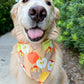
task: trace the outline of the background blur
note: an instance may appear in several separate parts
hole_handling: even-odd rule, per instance
[[[75,51],[79,53],[79,63],[80,63],[82,68],[84,68],[84,0],[54,0],[54,3],[57,8],[59,8],[60,12],[60,20],[58,21],[58,25],[61,29],[61,34],[59,38],[58,37],[58,42],[63,42],[65,47],[68,48],[70,48]]]
[[[15,2],[15,0],[0,0],[0,35],[5,34],[5,33],[10,31],[13,27],[13,25],[12,21],[10,17],[10,11],[12,7]]]

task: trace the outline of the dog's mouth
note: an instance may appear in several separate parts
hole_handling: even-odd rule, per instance
[[[45,30],[42,30],[42,29],[38,27],[33,27],[35,28],[25,29],[25,30],[29,39],[32,41],[38,41],[42,39],[45,33]]]

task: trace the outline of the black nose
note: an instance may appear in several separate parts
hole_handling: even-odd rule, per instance
[[[47,15],[46,9],[44,7],[40,6],[35,6],[37,7],[31,7],[29,10],[29,15],[31,18],[33,20],[37,22],[40,22],[44,20],[44,19]]]

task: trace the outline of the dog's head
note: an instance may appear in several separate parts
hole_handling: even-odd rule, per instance
[[[27,42],[31,42],[36,43],[41,42],[45,39],[47,39],[50,35],[51,31],[52,33],[53,28],[57,28],[55,26],[57,25],[55,24],[59,17],[59,11],[58,9],[54,7],[52,0],[19,0],[19,2],[13,6],[12,10],[11,11],[11,15],[14,23],[14,27],[13,32],[18,41],[21,41],[26,43]]]

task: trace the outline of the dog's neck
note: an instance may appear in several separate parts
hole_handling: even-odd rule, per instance
[[[37,49],[41,47],[42,43],[33,44],[33,42],[31,45],[33,49]]]
[[[22,68],[25,72],[30,78],[36,80],[34,81],[38,81],[38,82],[43,84],[45,82],[53,68],[55,57],[55,52],[56,54],[55,50],[55,46],[53,42],[54,41],[47,39],[49,40],[43,41],[43,42],[39,44],[34,44],[36,45],[29,43],[25,43],[27,44],[20,42],[21,43],[17,43],[17,50],[19,54],[19,58],[18,56],[19,63]]]
[[[42,47],[42,43],[50,39],[46,39],[43,41],[38,43],[34,42],[36,43],[32,42],[27,42],[25,43],[21,41],[19,41],[19,43],[24,44],[30,44],[33,49],[40,49],[38,48]]]
[[[47,41],[49,39],[45,39],[45,40],[39,43],[30,43],[33,49],[37,49],[41,47],[43,42]]]

